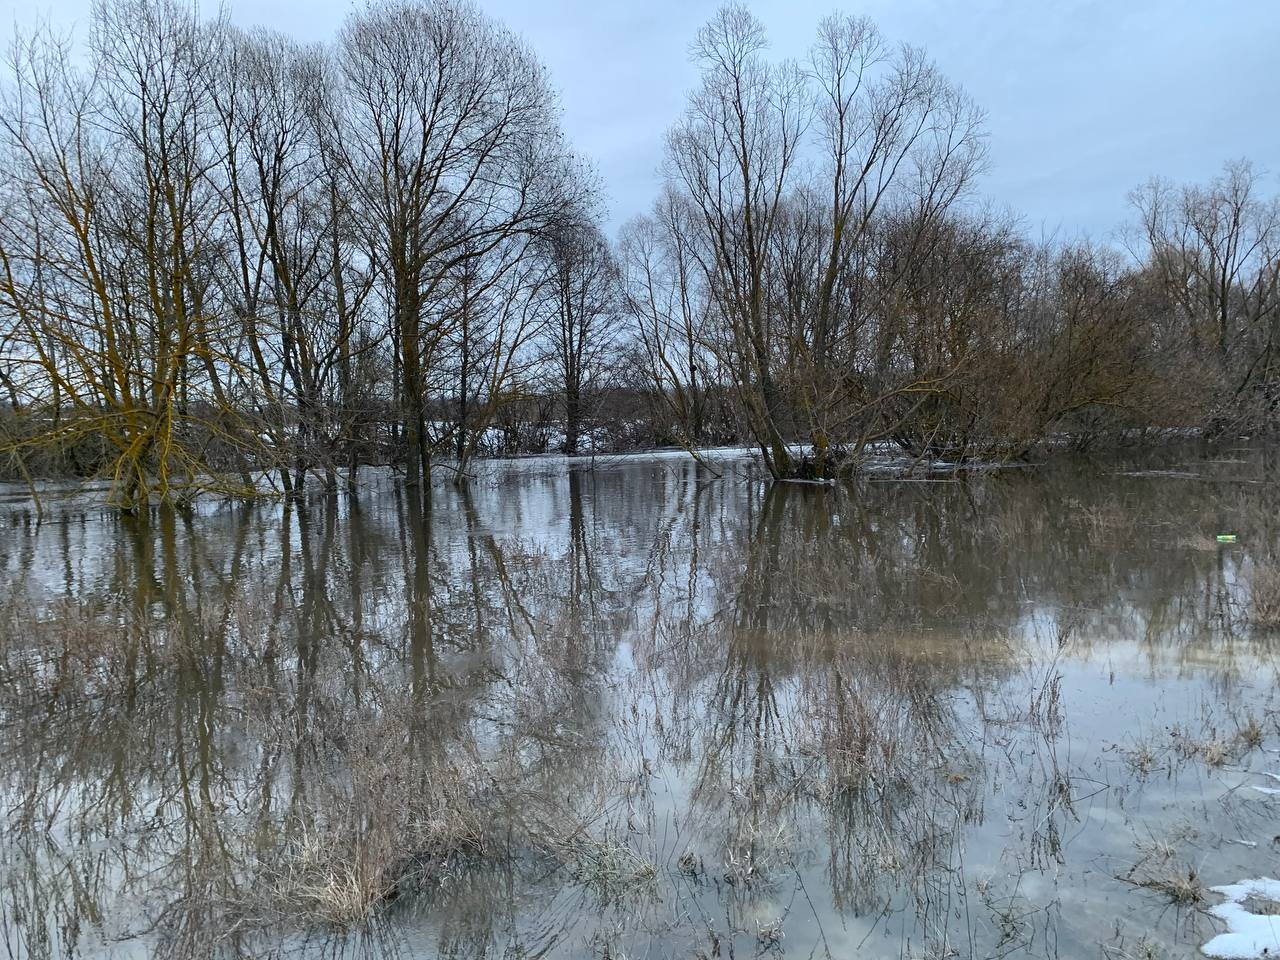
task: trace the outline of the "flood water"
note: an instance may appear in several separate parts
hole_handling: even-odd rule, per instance
[[[0,805],[0,925],[4,957],[1110,957],[1191,957],[1227,926],[1206,911],[1222,899],[1208,887],[1277,874],[1280,845],[1280,730],[1276,693],[1278,636],[1265,620],[1280,538],[1274,451],[1236,449],[1143,455],[1143,470],[1115,460],[902,479],[873,476],[852,487],[770,486],[748,461],[728,463],[723,478],[679,457],[580,465],[545,460],[495,468],[465,489],[438,485],[428,512],[386,480],[350,498],[246,506],[214,504],[132,520],[75,504],[49,509],[41,525],[17,494],[0,508]]]

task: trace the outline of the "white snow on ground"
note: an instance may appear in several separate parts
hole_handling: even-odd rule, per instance
[[[1252,898],[1280,903],[1280,881],[1264,877],[1211,888],[1213,892],[1221,894],[1226,899],[1223,903],[1210,908],[1208,913],[1228,923],[1228,931],[1213,938],[1201,948],[1204,955],[1224,960],[1251,960],[1255,958],[1280,956],[1280,915],[1257,914],[1246,909],[1243,902]]]

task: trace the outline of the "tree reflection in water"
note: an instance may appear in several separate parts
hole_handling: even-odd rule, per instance
[[[933,484],[864,484],[849,490],[765,485],[745,466],[721,482],[692,463],[641,462],[589,471],[527,472],[491,485],[436,489],[429,506],[403,491],[127,519],[68,511],[38,528],[15,513],[0,558],[9,591],[0,679],[5,818],[0,849],[0,918],[10,956],[725,956],[785,950],[816,956],[1077,955],[1148,934],[1185,946],[1208,928],[1187,911],[1156,912],[1133,872],[1135,838],[1195,826],[1202,871],[1220,883],[1266,867],[1251,847],[1223,847],[1220,838],[1264,830],[1266,797],[1244,798],[1237,771],[1264,754],[1234,735],[1270,705],[1274,671],[1269,635],[1247,622],[1249,578],[1275,550],[1276,498],[1269,484],[1172,482],[1065,468]],[[1231,766],[1204,764],[1189,738],[1214,736],[1233,749]],[[1225,524],[1252,532],[1231,550],[1206,545]],[[1144,741],[1172,728],[1183,744]],[[1263,453],[1236,471],[1269,469]],[[1153,767],[1125,760],[1150,748]]]

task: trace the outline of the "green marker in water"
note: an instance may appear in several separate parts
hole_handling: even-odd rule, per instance
[[[1218,534],[1216,537],[1217,542],[1222,543],[1237,543],[1237,534]]]

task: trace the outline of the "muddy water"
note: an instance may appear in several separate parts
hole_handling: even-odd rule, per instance
[[[41,526],[15,495],[0,526],[0,579],[6,596],[0,651],[0,921],[6,957],[703,957],[1190,957],[1226,926],[1206,912],[1221,899],[1207,888],[1278,872],[1279,784],[1276,633],[1258,622],[1280,538],[1274,452],[1172,452],[1141,470],[1120,461],[864,482],[849,489],[767,486],[749,462],[729,463],[722,479],[678,458],[579,466],[542,462],[497,470],[463,490],[437,487],[429,512],[388,482],[349,498],[121,518],[73,504],[51,509]]]

